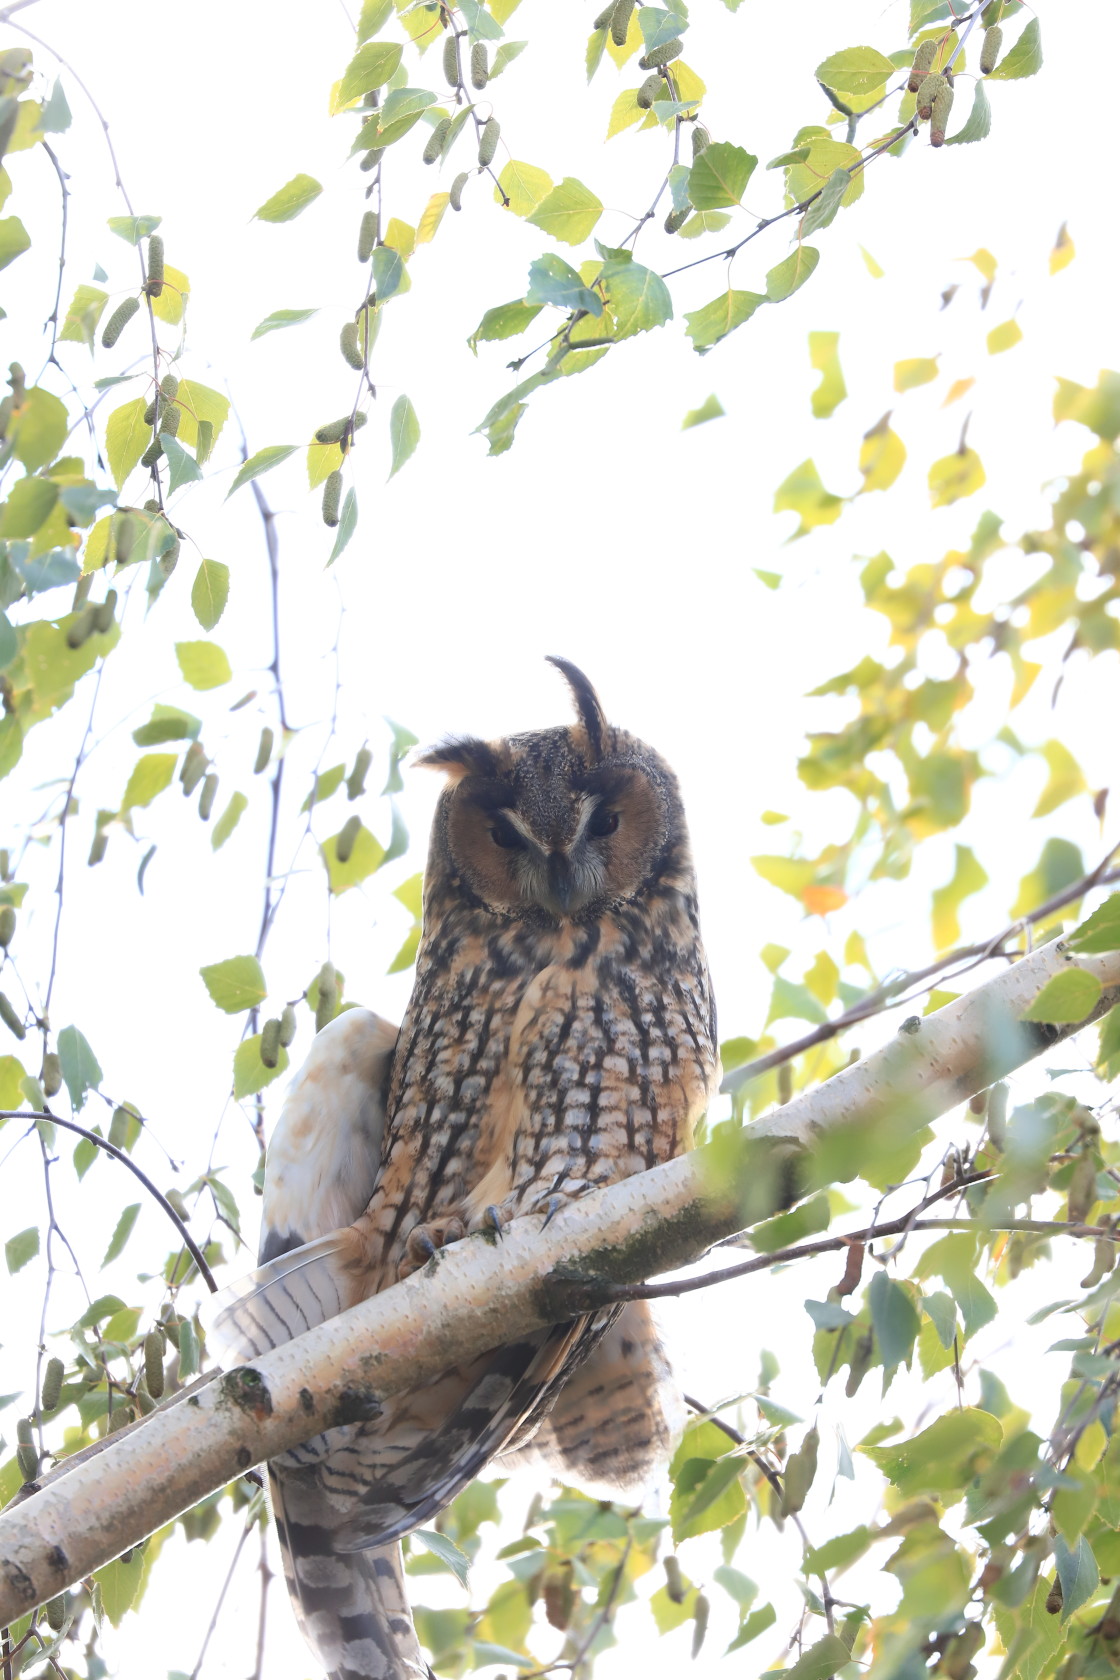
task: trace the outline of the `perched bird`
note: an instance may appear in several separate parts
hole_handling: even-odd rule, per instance
[[[261,1268],[221,1298],[211,1335],[227,1360],[244,1360],[396,1282],[448,1243],[530,1212],[545,1215],[590,1190],[652,1167],[686,1149],[719,1079],[714,1003],[699,931],[693,868],[677,779],[655,751],[607,722],[591,684],[572,664],[556,659],[575,700],[577,723],[497,740],[451,739],[418,760],[446,774],[430,842],[415,985],[400,1033],[367,1011],[349,1010],[320,1033],[287,1101],[267,1156]],[[438,1512],[494,1457],[542,1462],[564,1479],[605,1491],[637,1490],[669,1446],[677,1412],[667,1363],[647,1308],[636,1305],[585,1316],[498,1348],[389,1403],[375,1421],[333,1429],[271,1463],[272,1488],[289,1586],[307,1636],[334,1680],[406,1680],[426,1673],[408,1615],[397,1539]]]

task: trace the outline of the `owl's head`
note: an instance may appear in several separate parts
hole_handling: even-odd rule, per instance
[[[449,779],[438,805],[429,861],[428,892],[444,884],[459,897],[504,916],[533,922],[588,921],[614,905],[632,901],[658,885],[690,891],[692,878],[685,819],[675,775],[655,751],[629,734],[608,724],[595,691],[583,673],[565,659],[551,658],[569,685],[577,713],[577,723],[488,742],[473,738],[450,739],[420,756],[418,764],[445,771]]]

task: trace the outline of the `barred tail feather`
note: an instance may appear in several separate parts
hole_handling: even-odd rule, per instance
[[[244,1364],[352,1306],[357,1295],[351,1274],[345,1263],[355,1244],[353,1231],[335,1231],[279,1255],[214,1295],[203,1310],[208,1344],[223,1365]]]
[[[422,1657],[409,1610],[399,1545],[348,1554],[337,1550],[334,1512],[318,1490],[297,1475],[274,1469],[270,1478],[275,1515],[289,1594],[303,1635],[331,1680],[431,1680],[431,1672]]]

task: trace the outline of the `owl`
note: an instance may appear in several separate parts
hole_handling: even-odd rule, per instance
[[[445,776],[430,841],[415,986],[399,1033],[366,1010],[349,1010],[319,1034],[288,1098],[267,1158],[261,1268],[220,1299],[210,1335],[227,1360],[244,1360],[390,1285],[474,1231],[496,1235],[518,1215],[551,1216],[592,1189],[645,1170],[685,1150],[719,1080],[715,1010],[699,928],[694,875],[678,782],[660,755],[609,723],[588,680],[570,663],[555,658],[575,701],[576,723],[493,741],[453,738],[418,759]],[[446,1372],[435,1382],[389,1401],[377,1420],[328,1431],[269,1466],[287,1579],[303,1628],[333,1680],[401,1680],[426,1674],[408,1612],[397,1540],[435,1515],[491,1460],[544,1463],[560,1478],[611,1494],[639,1489],[670,1443],[677,1411],[669,1368],[646,1306],[634,1303],[543,1330]]]

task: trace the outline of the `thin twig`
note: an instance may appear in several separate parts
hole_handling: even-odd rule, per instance
[[[190,1675],[190,1680],[197,1680],[211,1639],[216,1627],[222,1608],[243,1550],[255,1518],[248,1516],[241,1533],[202,1642],[198,1657]]]
[[[0,1120],[23,1119],[55,1125],[77,1134],[123,1164],[142,1184],[171,1220],[209,1289],[216,1293],[218,1286],[201,1251],[187,1230],[182,1219],[164,1195],[130,1157],[107,1140],[77,1124],[45,1111],[14,1111],[0,1110]]]

